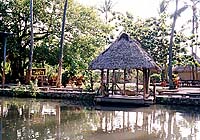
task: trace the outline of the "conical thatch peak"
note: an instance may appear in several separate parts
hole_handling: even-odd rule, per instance
[[[95,59],[90,63],[89,68],[90,69],[139,69],[146,68],[150,69],[159,70],[160,69],[153,60],[153,59],[149,57],[147,53],[143,50],[139,42],[130,38],[126,33],[122,33],[120,37],[114,42],[112,43],[108,49],[107,49],[102,53]]]
[[[130,41],[130,39],[128,35],[124,33],[119,37],[119,40],[124,39],[128,41]]]

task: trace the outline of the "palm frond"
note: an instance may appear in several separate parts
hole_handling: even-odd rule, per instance
[[[177,16],[180,16],[181,13],[185,11],[188,7],[186,4],[185,6],[184,6],[177,11]]]
[[[182,14],[188,7],[188,5],[184,5],[183,7],[178,10],[177,11],[177,12],[173,14],[169,17],[172,18],[174,17],[174,14],[178,14],[176,15],[180,17],[181,16],[181,12]]]
[[[173,1],[171,0],[163,0],[160,2],[159,11],[160,14],[166,12],[170,1]]]
[[[162,0],[159,7],[159,13],[162,13],[166,11],[168,5],[167,5],[165,0]]]

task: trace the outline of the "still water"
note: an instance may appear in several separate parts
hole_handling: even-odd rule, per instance
[[[125,108],[97,107],[86,106],[79,103],[73,103],[68,101],[56,100],[41,100],[27,99],[5,98],[0,98],[0,108],[1,112],[0,127],[0,140],[200,140],[200,109],[192,107],[168,106],[154,106],[142,108]]]

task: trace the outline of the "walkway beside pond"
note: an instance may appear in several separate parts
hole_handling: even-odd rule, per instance
[[[167,88],[160,88],[156,91],[164,91],[159,94],[167,94],[167,92],[170,94],[174,93],[175,94],[182,94],[195,93],[199,93],[200,95],[200,88],[190,87],[180,87],[180,88],[172,90],[167,90]]]
[[[157,95],[156,96],[156,103],[158,104],[177,105],[191,105],[200,106],[200,88],[182,87],[184,88],[179,88],[176,90],[170,90],[172,91],[168,90],[157,90],[159,91]]]
[[[199,106],[200,104],[200,88],[183,87],[173,90],[168,90],[167,88],[157,87],[156,86],[157,91],[156,96],[156,104],[164,104],[171,105],[175,104],[186,105],[194,105]],[[39,87],[40,90],[36,92],[36,98],[40,98],[57,99],[64,99],[77,100],[81,100],[94,103],[93,102],[96,95],[96,94],[95,90],[94,92],[85,91],[79,88],[77,88],[73,89],[68,87],[66,88],[45,87]],[[13,88],[8,88],[4,89],[0,89],[0,96],[20,97],[32,97],[30,96],[31,92],[29,91],[20,91],[20,94],[15,94],[17,93],[11,89]],[[130,96],[126,96],[127,98]]]

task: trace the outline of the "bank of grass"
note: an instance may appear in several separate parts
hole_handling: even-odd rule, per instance
[[[80,88],[75,86],[76,85],[71,85],[73,87],[70,87],[70,85],[68,87],[58,88],[49,86],[45,87],[38,87],[36,83],[31,82],[29,85],[23,85],[19,84],[14,86],[9,86],[9,89],[2,89],[1,94],[1,95],[6,96],[18,97],[22,97],[41,98],[67,98],[66,96],[73,99],[74,97],[71,96],[71,94],[76,95],[83,94],[97,94],[98,91],[100,86],[100,83],[94,83],[93,90],[91,90],[90,85],[82,85]],[[136,90],[136,85],[133,83],[127,83],[126,86],[126,90],[128,90],[132,91]],[[120,83],[118,85],[122,91],[123,88],[123,85],[124,84]],[[141,85],[139,85],[139,91],[142,91],[143,86]],[[109,83],[109,89],[112,90],[112,83]],[[150,89],[153,89],[152,85],[151,87],[150,85]],[[118,86],[117,88],[116,86],[116,90],[119,90]],[[161,87],[156,87],[156,89],[160,88]],[[59,94],[62,93],[64,94]],[[83,95],[79,95],[81,96]],[[85,99],[85,95],[84,96]]]
[[[10,92],[14,95],[12,96],[21,97],[36,97],[37,95],[38,93],[39,95],[39,89],[37,85],[38,84],[36,84],[31,81],[29,85],[23,85],[19,84],[16,86],[11,87],[11,91]]]
[[[94,103],[94,98],[96,94],[95,94],[96,92],[87,91],[79,90],[81,91],[75,90],[69,90],[66,88],[57,88],[56,90],[55,86],[54,88],[50,87],[39,87],[33,83],[28,84],[30,85],[16,85],[8,86],[8,88],[0,89],[0,96],[9,97],[29,98],[44,99],[65,99],[73,101],[80,101],[89,104],[93,105]],[[54,89],[55,87],[55,90],[52,89]],[[48,90],[43,90],[46,89]]]

